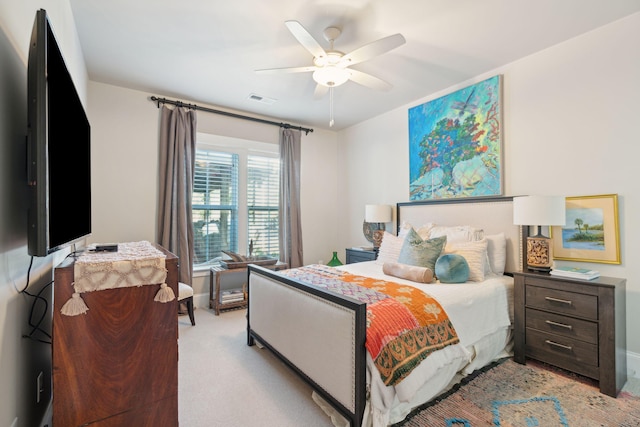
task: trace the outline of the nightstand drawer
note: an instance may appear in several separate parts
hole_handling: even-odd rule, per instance
[[[598,327],[597,323],[588,321],[527,308],[526,311],[526,327],[531,329],[575,339],[596,345],[598,344]]]
[[[546,362],[559,367],[565,367],[575,372],[579,372],[575,367],[580,367],[585,368],[598,366],[598,346],[580,341],[527,328],[526,337],[526,351],[529,356],[541,361]]]
[[[525,301],[526,306],[568,315],[581,317],[589,319],[598,320],[598,298],[593,295],[588,295],[528,285],[526,286]]]

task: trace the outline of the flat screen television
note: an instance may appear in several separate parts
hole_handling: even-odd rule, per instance
[[[78,241],[91,233],[91,200],[90,125],[83,106],[64,60],[45,10],[39,10],[36,14],[30,44],[28,62],[28,120],[27,143],[27,171],[30,196],[28,218],[28,253],[33,256],[44,256]]]

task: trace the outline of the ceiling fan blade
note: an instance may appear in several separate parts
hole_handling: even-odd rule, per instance
[[[315,66],[304,66],[302,67],[295,67],[279,68],[263,69],[255,70],[256,73],[263,74],[271,74],[292,73],[311,72],[316,70],[318,68]]]
[[[314,99],[320,99],[325,96],[329,89],[329,88],[330,87],[319,84],[317,84],[315,89],[314,92]]]
[[[350,53],[343,56],[340,60],[340,66],[348,66],[362,62],[387,52],[400,46],[406,42],[405,38],[400,34],[398,33],[375,41],[356,49]]]
[[[310,33],[297,21],[293,20],[288,20],[290,21],[285,21],[285,24],[290,31],[297,40],[301,44],[315,57],[322,57],[326,56],[326,52],[322,47]]]
[[[378,90],[382,90],[386,91],[392,88],[392,85],[378,78],[366,73],[353,69],[349,69],[350,75],[350,80],[361,85]]]

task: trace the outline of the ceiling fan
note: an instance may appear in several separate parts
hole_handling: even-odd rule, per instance
[[[379,90],[389,90],[392,85],[370,74],[349,68],[352,65],[360,63],[387,52],[400,46],[406,42],[405,38],[400,34],[391,35],[362,46],[347,54],[334,49],[334,43],[341,33],[341,29],[336,27],[329,27],[324,30],[323,36],[330,44],[330,50],[325,50],[319,43],[298,21],[289,20],[284,23],[301,45],[306,48],[313,56],[313,65],[309,66],[265,69],[256,70],[257,73],[266,74],[313,72],[312,77],[317,84],[314,93],[314,98],[321,98],[329,91],[332,97],[332,88],[342,85],[348,81],[352,81],[363,86]],[[333,126],[333,113],[329,124]],[[333,103],[331,99],[331,114]]]

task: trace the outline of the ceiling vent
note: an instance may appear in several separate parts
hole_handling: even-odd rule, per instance
[[[264,97],[256,94],[251,93],[247,99],[268,105],[272,105],[273,104],[277,101],[276,99]]]

